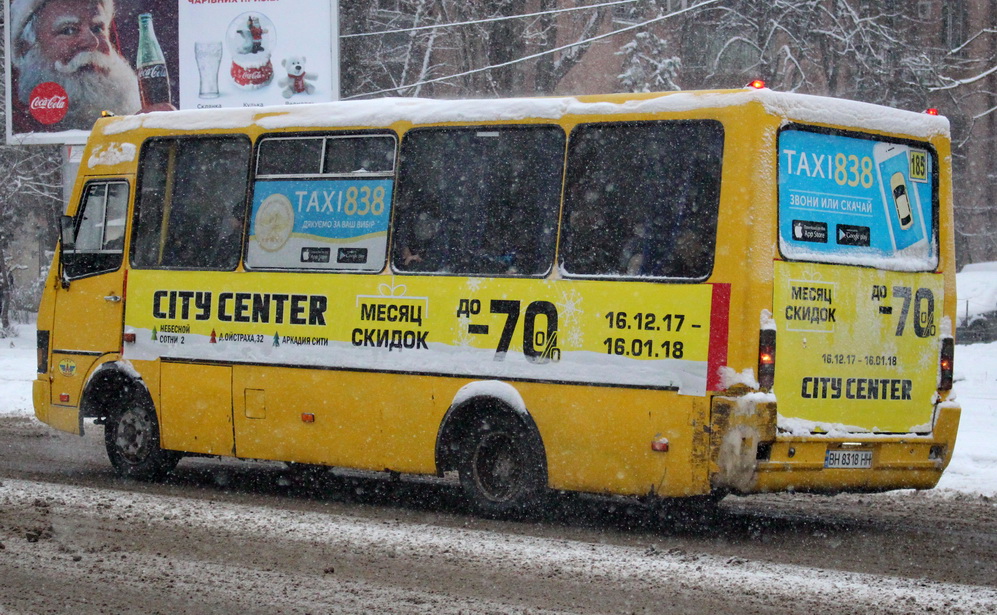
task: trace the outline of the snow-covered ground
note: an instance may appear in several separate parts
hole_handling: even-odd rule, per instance
[[[993,496],[997,493],[997,423],[997,343],[956,346],[955,368],[957,400],[962,404],[962,417],[953,460],[939,483],[938,490]],[[32,415],[31,382],[35,377],[36,351],[35,329],[33,325],[20,325],[18,338],[0,339],[0,415],[9,414]]]
[[[997,262],[986,262],[966,265],[956,276],[958,302],[957,303],[957,322],[961,326],[969,323],[985,314],[997,311]]]

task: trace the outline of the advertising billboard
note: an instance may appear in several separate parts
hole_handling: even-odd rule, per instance
[[[337,4],[329,1],[285,0],[7,0],[6,8],[7,142],[83,144],[94,121],[105,111],[118,115],[179,109],[271,106],[335,100],[339,93]]]
[[[867,264],[903,270],[933,269],[937,261],[934,213],[936,198],[934,181],[935,155],[926,146],[787,128],[779,135],[779,216],[780,248],[783,254],[792,259],[849,264]]]

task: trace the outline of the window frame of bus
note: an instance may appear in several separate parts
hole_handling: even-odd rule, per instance
[[[293,271],[297,272],[377,274],[384,270],[388,256],[388,237],[393,209],[394,188],[398,163],[398,135],[392,130],[376,129],[377,130],[319,131],[284,133],[267,133],[258,138],[254,149],[253,174],[249,189],[247,236],[244,251],[244,265],[247,271]],[[339,258],[334,262],[330,255],[328,267],[315,266],[307,267],[302,265],[296,266],[269,265],[253,262],[252,246],[253,234],[249,231],[254,228],[257,205],[257,193],[260,182],[299,181],[340,181],[352,179],[386,180],[391,182],[392,194],[384,205],[388,208],[386,219],[388,225],[383,234],[383,257],[378,264],[363,268],[337,267]],[[340,172],[327,172],[326,167],[329,162],[329,142],[338,140],[367,139],[370,138],[390,138],[392,142],[391,170]],[[276,141],[321,141],[321,147],[318,153],[318,172],[307,172],[259,173],[261,163],[265,161],[264,147]],[[286,241],[276,251],[286,247]]]
[[[636,281],[683,283],[697,283],[709,279],[715,266],[717,229],[723,188],[724,154],[726,146],[726,129],[720,120],[704,118],[592,122],[578,124],[570,132],[566,157],[560,237],[558,248],[558,268],[565,278],[588,279],[614,279]],[[713,172],[710,176],[715,182],[706,188],[714,193],[705,195],[705,202],[699,203],[704,193],[699,191],[683,204],[686,208],[697,203],[705,208],[703,212],[683,212],[682,216],[702,216],[691,225],[682,226],[683,222],[670,225],[670,239],[684,243],[684,253],[697,248],[700,253],[683,258],[677,251],[653,245],[651,238],[657,236],[647,229],[641,236],[635,223],[628,240],[619,244],[618,271],[586,272],[572,272],[570,259],[576,258],[574,245],[576,229],[569,223],[579,204],[573,196],[579,188],[575,185],[576,179],[593,176],[592,169],[587,166],[582,174],[576,168],[580,163],[578,149],[581,145],[579,133],[592,129],[633,128],[646,126],[659,126],[678,129],[700,126],[707,127],[711,134],[704,130],[698,141],[714,148],[703,156],[705,164],[694,168],[685,160],[674,161],[672,165],[677,168],[673,173],[693,174],[702,169]],[[661,275],[634,273],[628,271],[634,264],[635,253],[624,261],[624,251],[630,242],[641,240],[641,258],[635,265],[643,269],[645,255],[656,248],[660,253],[651,266],[660,269],[668,259],[672,266],[687,267],[693,256],[708,259],[708,267],[703,271],[692,271],[700,275]],[[654,224],[659,220],[647,209],[643,225]],[[684,185],[694,188],[697,184],[690,175]],[[601,156],[595,160],[613,161],[613,156]],[[585,232],[592,232],[592,226],[585,226]],[[600,217],[605,221],[610,217],[603,213]],[[616,160],[626,160],[624,156],[617,156]],[[687,232],[696,233],[693,237],[688,237]],[[605,212],[604,205],[601,201],[599,207]],[[716,165],[711,170],[706,163]]]
[[[142,270],[215,271],[236,271],[242,259],[245,230],[246,215],[252,156],[252,142],[249,136],[244,134],[211,134],[209,135],[181,135],[149,137],[142,144],[138,168],[137,186],[133,212],[131,217],[132,223],[129,257],[132,268]],[[244,175],[244,188],[242,197],[236,208],[229,212],[233,216],[232,222],[241,223],[235,237],[234,253],[228,257],[234,261],[223,266],[185,265],[150,265],[136,261],[136,253],[143,239],[140,235],[142,224],[143,191],[148,173],[146,162],[151,148],[162,143],[171,143],[177,145],[209,141],[224,142],[241,142],[245,146]],[[159,212],[157,233],[162,244],[158,258],[162,261],[165,244],[162,227],[164,206]],[[204,175],[209,179],[208,184],[218,184],[218,174]],[[176,183],[168,189],[163,186],[163,192],[170,192],[169,196],[171,200],[176,197],[171,193]],[[169,183],[166,179],[168,173],[164,171],[163,176],[164,186]],[[174,168],[173,177],[179,177],[180,173]],[[216,160],[225,158],[216,156]]]
[[[101,178],[88,180],[85,184],[80,199],[80,204],[75,217],[70,218],[72,225],[72,243],[62,245],[61,264],[66,278],[70,280],[80,279],[119,270],[123,262],[124,246],[128,217],[128,204],[131,193],[131,185],[126,178]],[[99,185],[104,188],[101,208],[102,218],[101,246],[107,244],[107,215],[110,185],[123,185],[125,189],[122,214],[121,243],[120,247],[112,249],[100,248],[95,250],[79,248],[79,234],[90,204],[91,190]]]
[[[567,138],[564,128],[557,124],[535,123],[531,124],[498,124],[450,125],[413,128],[405,133],[399,148],[398,187],[392,223],[393,232],[390,261],[391,271],[400,275],[542,278],[550,274],[555,260],[561,194],[564,178],[564,154]],[[487,271],[483,268],[474,267],[441,269],[410,269],[401,260],[410,258],[413,254],[406,255],[405,250],[408,246],[403,236],[407,233],[418,233],[417,220],[426,210],[413,204],[410,191],[420,189],[426,184],[417,184],[409,178],[411,174],[420,170],[407,163],[407,145],[413,135],[458,133],[475,135],[479,138],[491,138],[502,132],[541,132],[558,135],[557,155],[549,158],[557,163],[547,171],[556,171],[556,179],[548,187],[551,193],[545,196],[540,189],[527,191],[538,195],[531,204],[533,212],[543,213],[543,198],[550,198],[548,218],[536,218],[541,228],[545,222],[549,224],[548,241],[538,245],[533,254],[536,267],[542,270],[523,273],[515,270],[516,246],[510,241],[503,244],[506,253],[502,255],[483,254],[492,265],[506,267],[504,272]],[[415,241],[443,240],[444,247],[439,251],[444,261],[453,261],[453,253],[460,253],[450,244],[466,242],[468,238],[455,239],[451,227],[461,222],[457,217],[438,215],[438,221],[422,222],[436,228],[430,238],[408,238]],[[461,212],[469,211],[469,207],[462,207]],[[481,264],[482,260],[474,260],[475,265]],[[419,157],[409,154],[414,161]],[[467,161],[466,157],[454,159]],[[537,175],[545,171],[537,169]],[[482,235],[492,236],[486,232]]]
[[[940,215],[939,168],[937,151],[929,141],[890,136],[853,130],[798,123],[791,123],[780,127],[776,139],[777,166],[776,171],[777,205],[776,226],[776,243],[780,258],[793,262],[807,262],[830,265],[853,266],[905,272],[928,272],[937,271],[941,261],[940,254],[939,221]],[[931,210],[931,255],[928,263],[915,269],[903,268],[892,266],[899,260],[896,251],[890,256],[868,254],[862,256],[866,260],[875,262],[848,262],[844,259],[836,260],[828,260],[816,252],[809,256],[803,257],[799,254],[789,255],[783,250],[782,217],[783,190],[784,186],[780,180],[782,165],[781,138],[785,131],[793,131],[843,137],[878,143],[901,145],[926,151],[930,158]]]

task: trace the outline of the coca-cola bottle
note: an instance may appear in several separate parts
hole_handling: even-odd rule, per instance
[[[164,55],[153,29],[152,14],[145,13],[138,16],[139,30],[138,49],[136,63],[142,108],[146,108],[152,105],[163,103],[171,104],[170,82]]]

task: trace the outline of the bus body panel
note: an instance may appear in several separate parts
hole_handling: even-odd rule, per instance
[[[235,452],[233,432],[232,397],[232,367],[228,366],[164,362],[160,364],[159,415],[161,434],[161,443],[164,448],[203,454],[232,456]]]
[[[237,454],[242,457],[285,460],[303,463],[345,466],[380,471],[388,469],[416,473],[433,473],[435,469],[432,453],[436,432],[435,427],[427,432],[425,422],[438,426],[446,407],[439,411],[435,407],[432,383],[427,379],[418,386],[403,386],[403,377],[398,375],[336,370],[310,370],[256,366],[235,366],[235,429]],[[391,409],[408,419],[405,423],[388,420],[385,414]],[[396,464],[400,456],[407,464]]]

